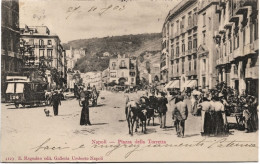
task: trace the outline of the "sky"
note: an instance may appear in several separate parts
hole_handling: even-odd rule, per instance
[[[180,0],[19,0],[20,10],[20,27],[24,27],[25,24],[29,26],[39,26],[44,25],[48,27],[52,33],[58,35],[63,43],[73,40],[80,39],[84,39],[98,37],[117,36],[122,35],[133,34],[150,33],[161,32],[164,21],[168,13],[174,6],[180,2]]]

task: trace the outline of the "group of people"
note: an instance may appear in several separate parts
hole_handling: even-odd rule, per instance
[[[229,134],[229,125],[227,120],[227,116],[229,116],[233,113],[242,115],[243,125],[241,125],[245,128],[245,132],[253,132],[258,130],[258,105],[257,98],[251,95],[247,95],[244,93],[240,95],[233,89],[227,86],[227,84],[223,82],[217,84],[214,88],[206,92],[198,89],[198,88],[191,89],[187,89],[182,92],[175,90],[171,92],[168,92],[168,96],[166,98],[166,92],[156,92],[155,89],[150,89],[150,96],[148,96],[148,91],[139,98],[145,97],[146,101],[146,107],[155,109],[155,113],[158,113],[160,125],[161,128],[166,128],[166,122],[167,104],[170,103],[167,107],[171,108],[172,113],[172,117],[176,131],[178,137],[184,137],[185,131],[185,122],[188,118],[189,113],[195,116],[201,116],[201,136],[225,136]],[[127,95],[126,100],[126,112],[127,110],[127,102],[129,102],[129,98]],[[191,103],[187,103],[186,99],[189,99]],[[142,102],[139,102],[141,107]]]

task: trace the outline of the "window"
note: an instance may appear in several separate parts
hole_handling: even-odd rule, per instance
[[[172,49],[171,52],[171,58],[174,59],[174,49]]]
[[[205,45],[206,41],[206,33],[207,32],[203,31],[203,45]]]
[[[177,21],[176,24],[176,30],[178,34],[179,31],[179,21]]]
[[[245,40],[246,38],[245,33],[246,35],[245,31],[245,27],[243,30],[243,45],[245,45]]]
[[[114,62],[112,62],[112,70],[115,70],[116,68],[116,63]]]
[[[185,43],[183,39],[182,44],[182,52],[185,52],[185,44],[183,43]]]
[[[188,43],[188,50],[191,50],[192,48],[192,41],[190,36],[188,39],[189,40]]]
[[[192,19],[191,14],[189,14],[188,21],[188,26],[191,27],[192,23]]]
[[[47,50],[47,57],[53,58],[52,57],[52,50]]]
[[[184,74],[184,61],[182,61],[182,74]]]
[[[206,25],[206,13],[204,13],[203,16],[203,27],[207,26]]]
[[[127,67],[125,65],[125,61],[123,59],[121,62],[121,67]]]
[[[110,77],[116,77],[116,73],[115,72],[111,72],[110,75]]]
[[[131,83],[134,83],[134,78],[131,78]]]
[[[194,38],[193,41],[193,48],[197,48],[197,38]]]
[[[52,40],[48,40],[48,45],[52,45]]]
[[[189,60],[189,71],[191,71],[191,60]]]
[[[211,18],[209,16],[208,20],[209,24],[208,25],[208,29],[211,30]]]
[[[230,44],[229,42],[230,49],[230,53],[232,53],[232,40],[231,39],[229,40]]]
[[[206,77],[202,77],[202,88],[205,89],[206,85]]]
[[[206,59],[203,59],[203,69],[201,70],[206,71]]]
[[[42,46],[44,45],[44,41],[42,40],[43,39],[39,40],[39,45]]]
[[[180,28],[185,28],[185,17],[182,17],[182,27]]]
[[[239,34],[237,34],[236,39],[236,48],[239,48]]]
[[[177,63],[177,74],[179,71],[179,63]]]
[[[257,40],[258,38],[258,20],[256,20],[254,24],[254,28],[255,30],[254,35],[254,39]]]
[[[44,50],[39,50],[39,55],[40,57],[44,56]]]
[[[250,27],[250,43],[254,42],[253,41],[253,26],[254,26],[251,22]]]
[[[196,58],[194,61],[194,70],[196,70]]]

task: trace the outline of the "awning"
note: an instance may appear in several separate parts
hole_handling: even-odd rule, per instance
[[[170,87],[169,86],[174,82],[172,81],[171,81],[167,83],[164,88],[166,89]]]
[[[180,88],[180,80],[174,80],[168,88]]]
[[[197,81],[195,80],[190,80],[188,84],[185,86],[188,87],[192,88],[197,86]]]

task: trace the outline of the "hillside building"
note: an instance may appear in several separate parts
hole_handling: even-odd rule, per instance
[[[119,57],[110,59],[109,64],[109,82],[114,82],[120,85],[136,85],[137,67],[137,60],[135,59],[131,59],[124,54],[125,55],[119,55],[117,56]]]

